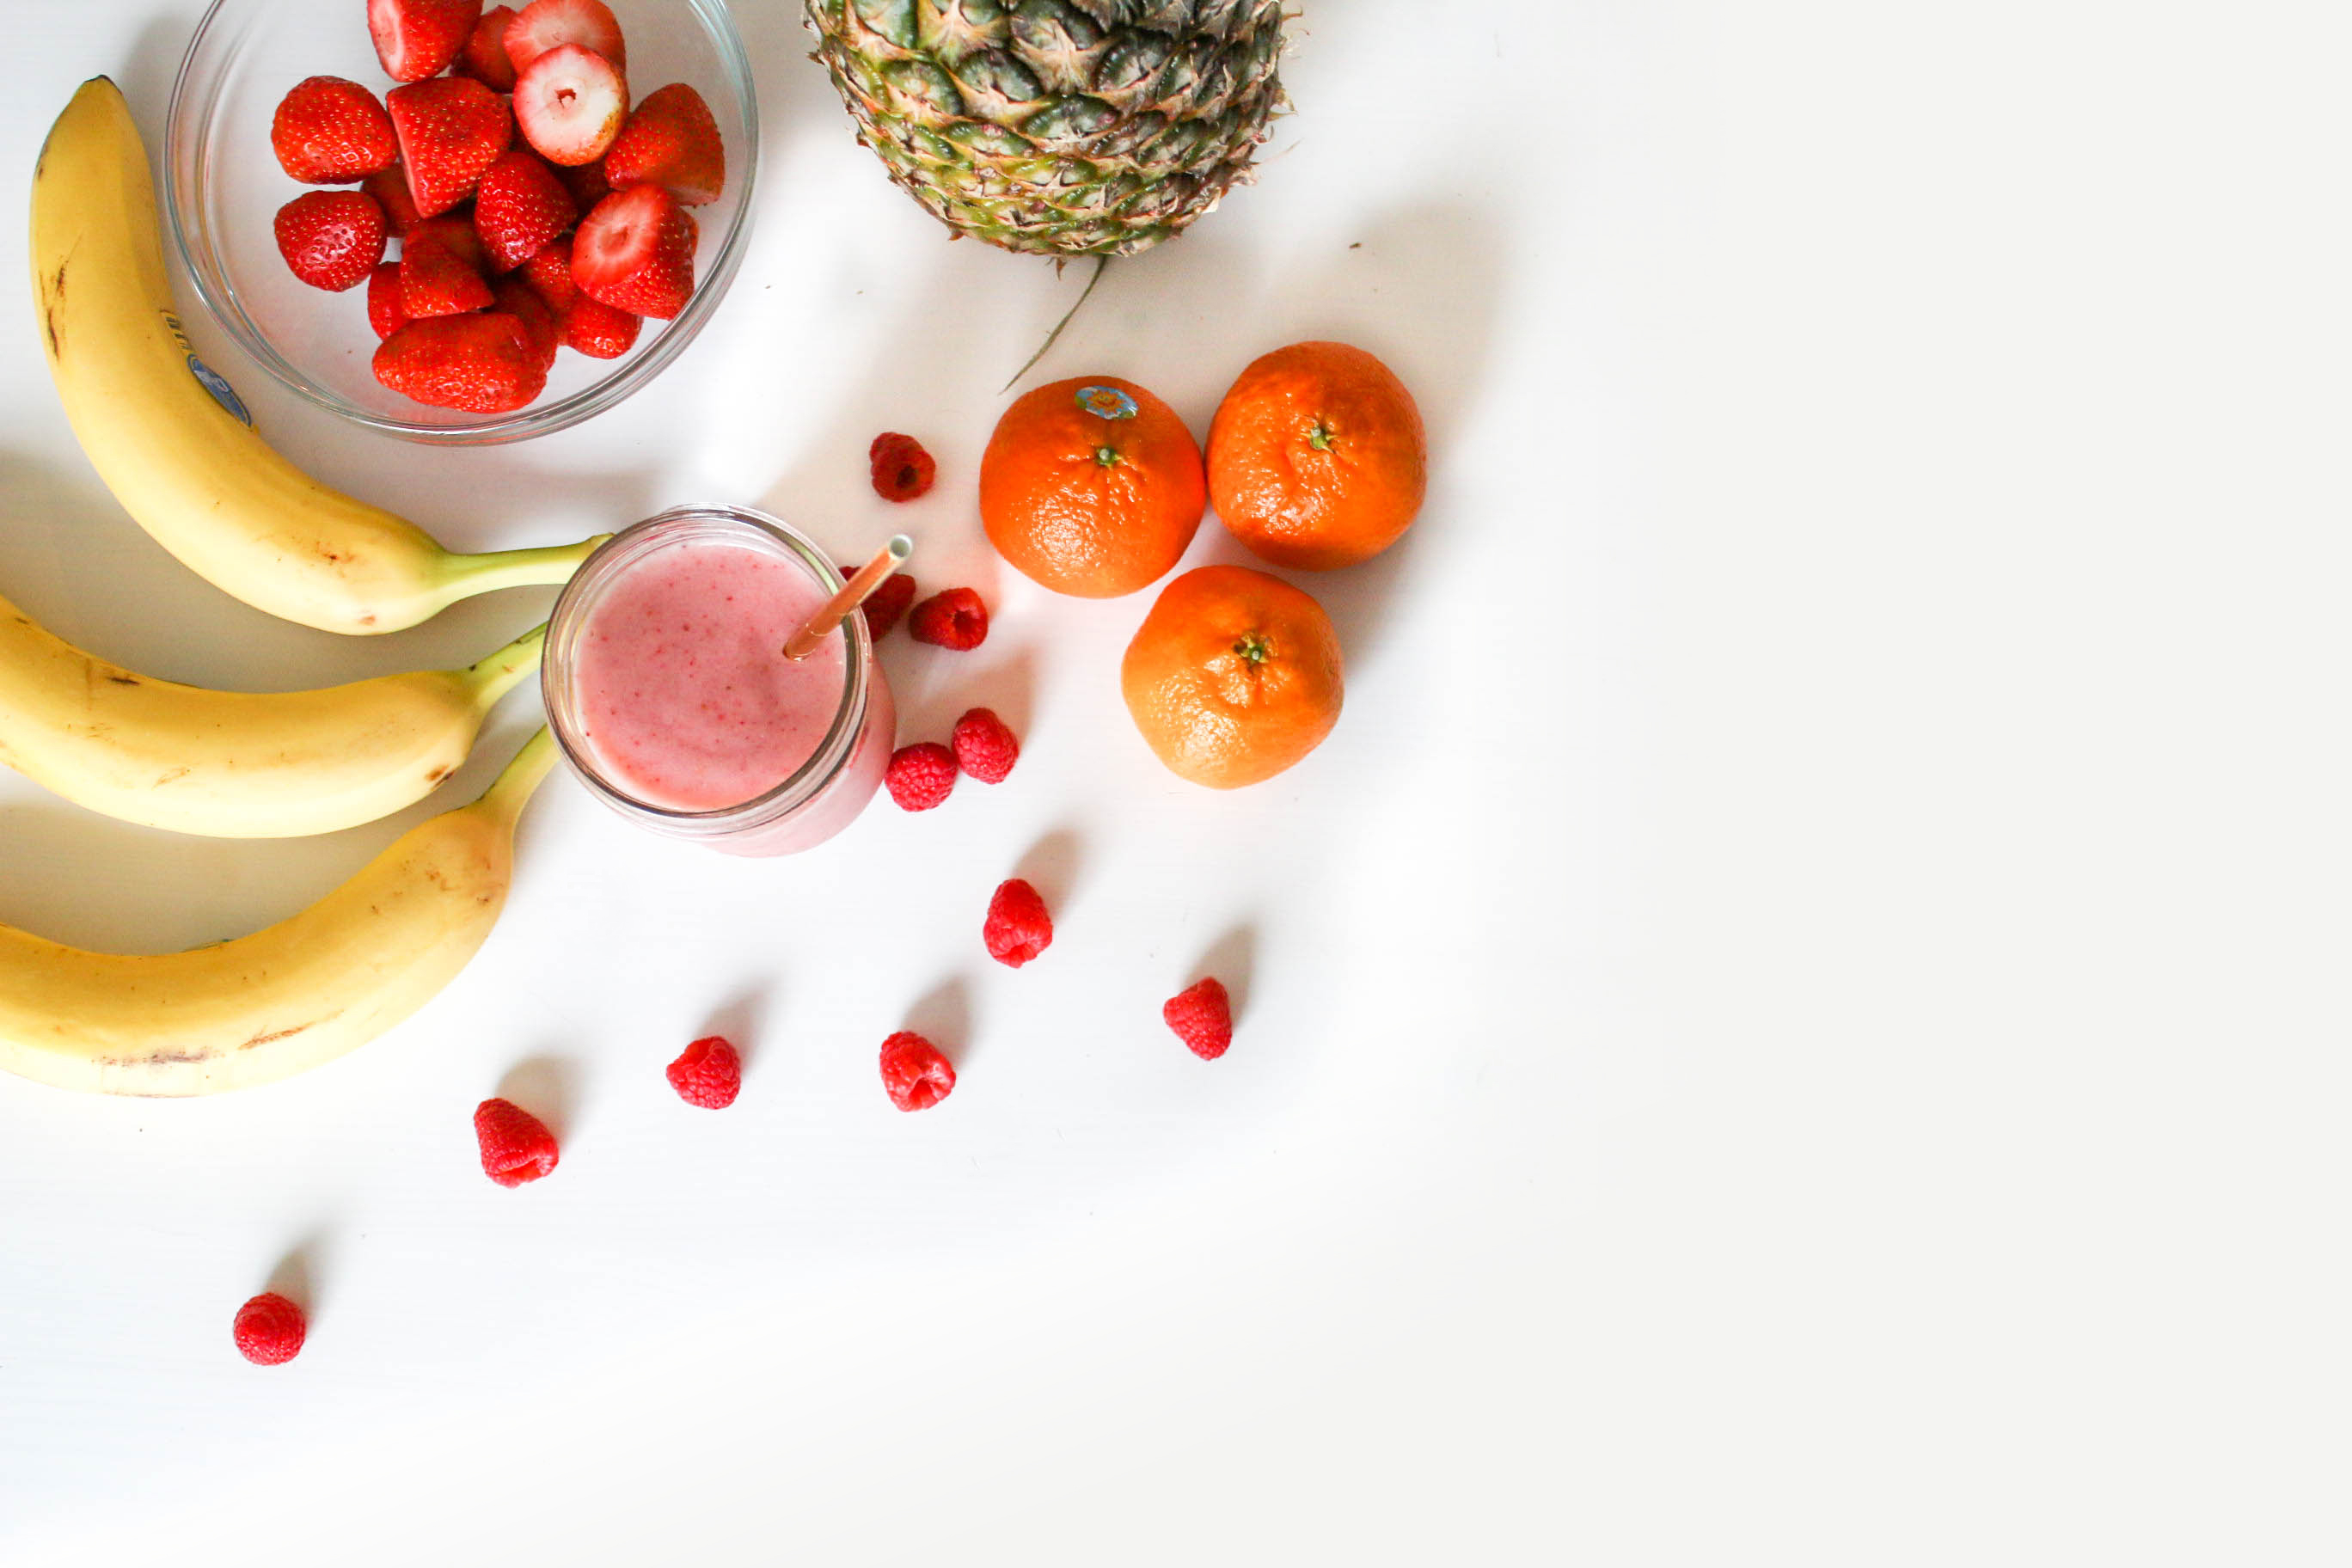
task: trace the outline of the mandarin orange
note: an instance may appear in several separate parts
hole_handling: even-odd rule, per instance
[[[1121,671],[1122,694],[1139,731],[1162,763],[1181,777],[1213,788],[1234,788],[1263,781],[1294,765],[1318,746],[1335,726],[1343,699],[1343,663],[1336,630],[1314,597],[1266,574],[1237,565],[1195,568],[1164,588],[1125,653]]]
[[[1144,588],[1171,569],[1192,542],[1206,508],[1205,475],[1200,448],[1183,422],[1166,404],[1141,387],[1116,377],[1090,376],[1050,384],[1021,396],[1002,416],[981,460],[980,510],[988,537],[1009,563],[1049,589],[1083,597],[1116,597]]]
[[[1207,460],[1211,498],[1222,521],[1253,552],[1280,566],[1322,571],[1360,562],[1387,548],[1412,524],[1426,490],[1426,441],[1418,407],[1400,379],[1377,357],[1345,343],[1310,341],[1275,351],[1252,363],[1229,389],[1211,425]]]

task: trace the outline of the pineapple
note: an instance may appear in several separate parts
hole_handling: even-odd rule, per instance
[[[883,159],[893,179],[951,229],[1012,250],[1060,256],[1133,254],[1179,232],[1252,174],[1250,162],[1284,99],[1277,74],[1285,0],[804,0],[806,25],[866,142]]]

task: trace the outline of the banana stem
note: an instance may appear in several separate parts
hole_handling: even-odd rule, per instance
[[[499,650],[466,668],[462,675],[471,687],[478,710],[486,711],[523,679],[537,668],[541,661],[549,627],[544,622]]]
[[[509,587],[562,584],[569,580],[585,558],[612,535],[601,534],[572,544],[473,554],[451,554],[439,563],[444,589],[450,601]]]
[[[543,725],[520,749],[472,807],[510,827],[555,761],[558,750],[550,730]]]

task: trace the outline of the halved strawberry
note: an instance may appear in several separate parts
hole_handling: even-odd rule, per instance
[[[382,342],[373,357],[373,369],[380,384],[419,403],[477,413],[500,413],[526,405],[544,388],[546,374],[526,325],[504,311],[409,321]]]
[[[483,11],[472,33],[451,66],[454,72],[485,83],[495,91],[510,92],[516,79],[516,68],[506,51],[504,40],[506,29],[517,14],[512,7],[501,5]]]
[[[635,342],[641,325],[641,318],[583,294],[578,296],[561,318],[563,342],[586,356],[611,360],[625,353]]]
[[[396,161],[362,181],[360,188],[375,200],[383,209],[391,233],[397,237],[404,237],[423,220],[408,185],[404,170]]]
[[[383,259],[387,240],[383,216],[376,203],[362,192],[339,190],[306,192],[280,208],[274,218],[274,234],[281,255],[297,277],[311,287],[340,292],[360,284]]]
[[[411,321],[466,313],[492,304],[493,293],[478,267],[450,238],[421,227],[404,241],[401,267],[402,309]]]
[[[504,46],[516,71],[524,71],[542,54],[562,45],[575,45],[604,57],[619,71],[626,70],[625,44],[617,19],[602,0],[531,0],[506,28]]]
[[[514,149],[502,155],[482,176],[478,187],[473,224],[485,247],[492,271],[507,272],[528,259],[573,224],[578,215],[571,196],[544,163],[528,149]]]
[[[360,179],[392,164],[397,152],[392,123],[382,104],[367,88],[346,79],[324,75],[305,79],[288,92],[272,115],[271,143],[282,168],[289,177],[306,184],[341,184]]]
[[[578,294],[571,273],[572,244],[568,237],[556,237],[523,264],[519,274],[559,317],[572,307]]]
[[[514,114],[525,141],[543,156],[557,164],[578,165],[599,160],[617,135],[628,110],[628,90],[619,71],[601,55],[567,43],[541,54],[520,70],[513,97]]]
[[[667,319],[677,314],[692,293],[697,229],[692,218],[661,186],[644,184],[609,195],[582,223],[573,239],[573,279],[583,293],[623,310]]]
[[[563,332],[554,313],[527,283],[513,276],[501,279],[495,287],[496,310],[514,317],[525,326],[538,357],[541,374],[553,366]]]
[[[367,312],[371,326],[380,340],[387,337],[408,320],[402,302],[401,270],[398,261],[384,261],[369,274],[366,297]]]
[[[472,192],[481,174],[511,144],[513,126],[505,100],[471,79],[452,78],[416,82],[390,89],[386,102],[397,136],[409,185],[420,216],[429,217],[450,209]]]
[[[368,0],[366,10],[369,31],[383,70],[398,82],[418,82],[436,75],[450,64],[469,38],[480,18],[481,0]]]
[[[722,142],[714,117],[699,94],[688,84],[668,84],[640,100],[604,159],[605,176],[616,188],[645,182],[663,184],[682,205],[699,205],[717,200],[724,186],[725,160]]]

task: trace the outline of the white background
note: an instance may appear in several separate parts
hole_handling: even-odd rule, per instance
[[[973,465],[1012,373],[1082,279],[942,237],[856,145],[783,0],[739,5],[767,116],[758,236],[714,330],[629,405],[560,438],[454,455],[357,437],[290,405],[196,318],[189,330],[299,462],[469,547],[559,541],[692,500],[768,504],[850,553],[911,522],[925,583],[974,582],[998,611],[979,654],[888,646],[909,740],[991,700],[1025,733],[1020,771],[919,818],[887,806],[803,859],[740,865],[635,835],[558,777],[525,818],[513,901],[473,967],[409,1025],[309,1079],[209,1102],[110,1102],[0,1080],[0,1559],[13,1564],[179,1560],[1140,1563],[2341,1563],[2347,1424],[2347,21],[2340,5],[1307,0],[1265,175],[1181,240],[1114,270],[1036,378],[1112,371],[1149,384],[1202,429],[1226,381],[1255,353],[1313,335],[1372,348],[1420,394],[1435,449],[1430,504],[1408,542],[1368,567],[1316,579],[1349,655],[1347,716],[1311,762],[1258,790],[1212,796],[1159,771],[1118,706],[1115,658],[1147,603],[1055,601],[992,563],[971,514]],[[58,632],[140,669],[211,684],[299,685],[474,657],[541,614],[544,593],[467,604],[420,630],[361,643],[269,622],[189,576],[123,518],[74,449],[21,303],[0,311],[0,589]],[[421,813],[306,843],[183,840],[90,817],[16,780],[0,789],[0,919],[85,944],[162,950],[251,929],[310,901]],[[196,7],[152,0],[15,0],[0,121],[0,212],[20,213],[45,125],[84,76],[114,73],[152,135]],[[504,1085],[562,1125],[558,1175],[512,1193],[480,1177],[467,1116]],[[876,1084],[876,1045],[910,1017],[950,1043],[964,1077],[943,1109],[901,1117]],[[289,1272],[307,1278],[313,1337],[290,1367],[250,1369],[229,1344],[234,1306]],[[1057,945],[1018,973],[981,952],[987,890],[1021,867],[1056,905]],[[660,1066],[715,1021],[750,1047],[744,1098],[717,1116],[677,1102]],[[1193,1061],[1155,1014],[1207,962],[1244,1002],[1232,1055]],[[864,488],[864,444],[882,427],[917,432],[941,460],[938,491],[895,511]],[[515,698],[452,795],[468,794],[534,721]],[[1213,522],[1190,560],[1238,557]]]

